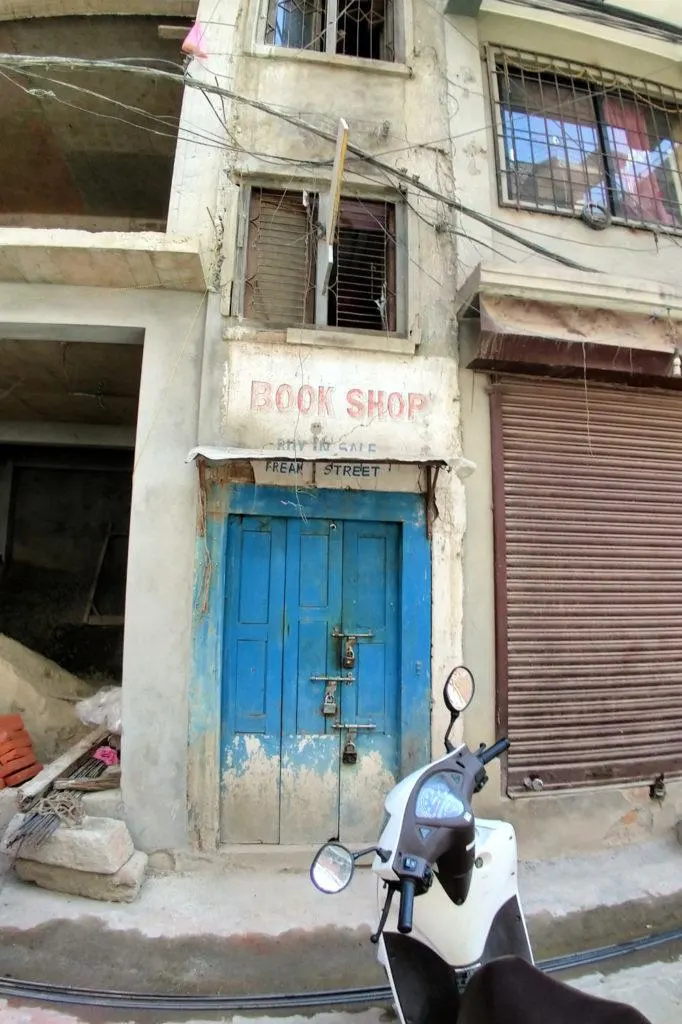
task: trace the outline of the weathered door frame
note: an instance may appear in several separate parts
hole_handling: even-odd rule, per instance
[[[194,845],[201,850],[216,850],[220,843],[220,752],[221,692],[226,574],[227,526],[229,514],[291,517],[299,510],[308,517],[402,523],[400,579],[401,687],[400,691],[401,769],[403,776],[428,761],[430,754],[431,661],[431,563],[423,496],[415,494],[329,490],[304,490],[217,482],[202,486],[202,512],[199,524],[193,608],[193,656],[188,691],[188,815],[190,835]]]

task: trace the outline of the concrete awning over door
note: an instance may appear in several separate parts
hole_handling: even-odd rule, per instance
[[[475,369],[548,367],[557,369],[570,367],[664,377],[669,376],[677,343],[678,325],[682,319],[682,289],[647,281],[634,281],[605,274],[592,274],[563,270],[560,276],[545,271],[523,272],[481,264],[457,295],[461,334],[470,344],[466,364]]]
[[[269,461],[273,460],[307,462],[329,462],[416,465],[452,469],[459,477],[465,477],[475,469],[475,465],[469,460],[462,458],[451,459],[441,458],[434,458],[418,463],[413,457],[405,457],[398,454],[379,458],[349,454],[337,451],[319,452],[312,451],[298,454],[288,451],[211,446],[194,447],[188,454],[186,461],[190,462],[200,459],[216,464],[244,461]]]

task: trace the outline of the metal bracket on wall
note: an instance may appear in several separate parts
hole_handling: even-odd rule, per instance
[[[335,722],[332,727],[337,730],[347,730],[350,732],[354,732],[358,730],[376,730],[376,724],[368,723],[365,724],[361,723],[341,723]]]
[[[439,512],[435,498],[435,491],[440,470],[440,466],[433,467],[430,465],[426,467],[426,529],[427,539],[431,541],[434,521],[439,518]]]
[[[352,640],[365,639],[373,639],[375,635],[373,632],[360,633],[354,632],[344,632],[335,626],[331,633],[332,638],[337,639],[348,639]]]
[[[313,682],[324,682],[330,684],[344,683],[349,684],[355,682],[355,676],[350,675],[348,676],[325,676],[321,675],[319,676],[311,676],[310,679]]]

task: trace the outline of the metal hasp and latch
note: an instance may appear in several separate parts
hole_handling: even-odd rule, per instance
[[[345,633],[336,626],[331,633],[332,638],[344,640],[341,660],[342,668],[349,670],[354,668],[356,664],[356,657],[355,644],[360,639],[374,639],[374,633]]]
[[[375,730],[377,725],[370,723],[365,724],[359,723],[334,723],[332,728],[340,730],[344,729],[347,730],[348,734],[342,753],[342,763],[348,765],[356,765],[358,756],[357,747],[354,741],[357,730]]]
[[[336,693],[337,684],[341,683],[345,683],[349,684],[355,681],[355,676],[321,676],[310,676],[312,682],[324,682],[326,685],[321,709],[324,717],[332,717],[336,715],[338,711],[338,703]]]

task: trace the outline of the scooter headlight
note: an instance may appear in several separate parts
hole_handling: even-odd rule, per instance
[[[460,780],[459,776],[454,773],[443,772],[432,776],[425,781],[418,793],[415,808],[415,814],[417,818],[430,820],[453,819],[461,817],[465,811],[465,804],[455,790]]]

